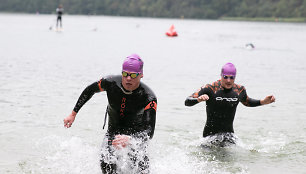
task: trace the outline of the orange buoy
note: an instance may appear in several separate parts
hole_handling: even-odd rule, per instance
[[[177,32],[175,30],[174,25],[171,25],[171,27],[169,29],[166,33],[167,36],[173,37],[177,36]]]

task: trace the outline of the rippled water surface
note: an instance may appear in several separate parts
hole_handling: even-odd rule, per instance
[[[306,80],[306,25],[291,23],[241,22],[136,18],[123,17],[63,16],[64,31],[54,32],[55,15],[22,15],[0,14],[0,106],[1,110],[0,121],[0,173],[52,173],[56,174],[71,173],[101,173],[99,165],[100,146],[105,132],[102,128],[107,101],[105,93],[96,94],[80,111],[72,128],[68,129],[63,128],[63,118],[69,114],[83,89],[88,85],[106,75],[119,74],[124,57],[132,53],[138,53],[145,61],[143,82],[149,85],[155,92],[158,98],[157,122],[154,138],[150,143],[149,152],[152,173],[159,174],[263,173],[305,173],[306,153]],[[193,107],[184,107],[184,99],[201,86],[219,79],[221,66],[227,62],[233,62],[238,70],[236,82],[245,86],[250,97],[260,99],[270,94],[275,95],[277,101],[271,105],[253,108],[247,108],[240,104],[237,109],[234,128],[239,141],[235,147],[207,149],[200,148],[202,132],[206,119],[204,102]],[[165,33],[173,23],[179,35],[175,38],[166,37]],[[254,43],[255,49],[245,49],[246,43]]]

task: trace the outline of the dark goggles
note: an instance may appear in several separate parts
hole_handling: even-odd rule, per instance
[[[124,77],[128,77],[129,76],[133,79],[137,77],[139,74],[140,73],[128,73],[124,71],[122,71],[122,76]]]
[[[224,80],[225,79],[229,79],[228,78],[232,80],[235,79],[235,76],[231,76],[223,75]]]

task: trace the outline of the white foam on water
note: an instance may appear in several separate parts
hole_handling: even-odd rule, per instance
[[[286,136],[286,135],[276,132],[267,132],[265,133],[258,134],[256,135],[251,137],[251,139],[247,140],[243,140],[246,142],[239,141],[238,144],[241,147],[252,151],[256,151],[262,153],[272,154],[276,153],[280,153],[286,145],[287,144],[289,139]]]
[[[218,150],[204,149],[200,146],[203,141],[202,137],[201,139],[195,140],[191,142],[182,141],[180,146],[174,146],[155,143],[150,145],[151,155],[152,173],[159,173],[163,174],[174,173],[202,174],[217,174],[238,173],[242,174],[247,173],[247,168],[245,165],[233,160],[235,158],[236,148],[223,148]]]
[[[201,137],[191,140],[185,138],[178,142],[180,134],[169,134],[169,142],[162,142],[157,139],[151,140],[148,145],[148,155],[150,163],[150,172],[153,174],[170,174],[174,173],[203,174],[227,174],[231,173],[240,174],[244,174],[267,170],[272,171],[280,171],[272,167],[275,163],[276,159],[285,160],[289,155],[286,149],[292,148],[296,149],[296,145],[288,142],[286,135],[268,131],[267,135],[261,135],[247,139],[237,137],[236,145],[220,148],[204,148],[200,146],[208,140]],[[37,140],[33,147],[37,155],[32,158],[20,162],[19,167],[22,173],[52,173],[56,174],[69,173],[75,174],[79,173],[90,174],[101,173],[100,164],[101,145],[93,140],[69,135],[67,136],[51,135]],[[124,148],[115,152],[118,157],[117,161],[119,173],[129,174],[138,173],[136,168],[132,168],[133,162],[131,162],[129,154],[130,152],[128,148]],[[146,154],[144,150],[138,147],[140,141],[132,139],[130,146],[136,149],[138,148],[137,158],[140,159]],[[268,167],[262,169],[258,167],[263,165],[264,161]],[[258,159],[261,159],[266,156],[266,160],[257,162]]]
[[[101,152],[100,145],[93,144],[89,142],[84,142],[83,138],[75,137],[76,136],[68,138],[52,135],[39,140],[33,147],[40,155],[37,157],[26,161],[20,162],[20,168],[23,173],[43,173],[64,174],[62,173],[77,174],[81,173],[90,174],[101,173],[100,164],[100,156]],[[150,172],[153,174],[168,174],[181,173],[196,174],[205,173],[210,174],[247,173],[246,167],[234,161],[229,157],[222,156],[223,152],[226,155],[233,155],[235,150],[229,148],[221,152],[215,151],[205,151],[199,147],[201,140],[197,140],[190,143],[185,142],[184,146],[178,146],[166,145],[153,140],[149,143],[148,150],[148,156],[150,160]],[[133,164],[128,154],[132,152],[128,148],[124,148],[116,151],[115,154],[118,158],[117,163],[119,173],[129,174],[138,173],[136,168],[131,167]],[[142,148],[138,149],[137,158],[141,160],[145,154]],[[139,141],[135,140],[131,140],[131,147],[136,148],[139,146]]]
[[[37,159],[33,159],[27,162],[23,170],[24,173],[50,173],[57,174],[70,173],[74,174],[85,173],[101,173],[99,162],[99,151],[98,147],[96,147],[83,141],[82,139],[77,137],[73,137],[66,139],[65,138],[53,135],[44,138],[38,141],[35,145],[35,149],[40,152],[41,156]]]

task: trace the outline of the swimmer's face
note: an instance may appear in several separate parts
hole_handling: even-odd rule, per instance
[[[221,75],[221,86],[227,89],[231,89],[233,86],[235,80],[235,76],[229,75]]]
[[[125,90],[130,91],[132,91],[138,88],[140,83],[140,81],[143,76],[143,74],[138,74],[137,77],[133,78],[131,78],[135,76],[131,75],[136,72],[130,72],[124,71],[122,74],[122,84]]]

